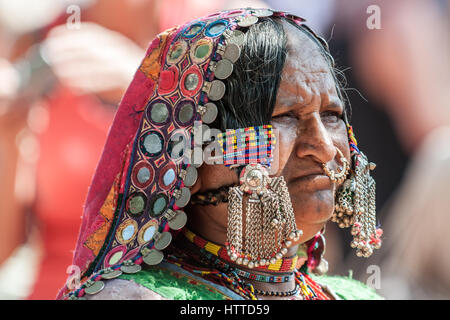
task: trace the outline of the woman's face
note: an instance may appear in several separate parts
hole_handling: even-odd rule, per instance
[[[338,95],[335,82],[329,66],[319,47],[304,33],[285,22],[284,27],[288,37],[288,46],[289,50],[283,72],[272,120],[273,127],[279,130],[278,159],[279,163],[277,175],[284,175],[290,194],[298,227],[306,231],[304,235],[306,239],[311,238],[323,226],[333,213],[335,193],[338,186],[331,182],[330,178],[323,173],[322,164],[326,163],[330,169],[336,170],[341,165],[336,148],[340,149],[350,163],[350,155],[346,125],[342,118],[344,106]]]
[[[321,163],[326,163],[330,169],[336,170],[340,163],[336,148],[340,149],[349,162],[350,156],[346,127],[342,117],[344,106],[337,93],[334,79],[329,66],[318,45],[303,32],[288,23],[283,23],[287,34],[289,50],[284,67],[271,122],[274,128],[279,130],[276,157],[277,170],[276,175],[284,176],[289,190],[298,228],[304,232],[299,242],[306,241],[315,235],[330,218],[333,212],[335,193],[338,186],[324,174]],[[232,184],[238,182],[236,174],[224,166],[215,166],[203,165],[199,172],[200,182],[195,189],[201,192]],[[227,224],[227,214],[217,212],[226,209],[226,202],[217,207],[198,208],[200,215],[206,215],[211,233],[225,229]],[[214,240],[215,236],[211,234],[209,239]],[[208,232],[202,232],[208,238]],[[191,222],[199,220],[195,218]]]

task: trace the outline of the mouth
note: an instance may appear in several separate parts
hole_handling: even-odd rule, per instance
[[[303,175],[293,179],[288,183],[291,185],[295,185],[301,190],[317,190],[328,189],[332,188],[332,183],[329,177],[323,173],[314,173]]]

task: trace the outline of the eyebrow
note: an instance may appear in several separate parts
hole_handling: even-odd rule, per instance
[[[297,102],[291,102],[283,103],[283,101],[280,101],[280,102],[282,106],[281,108],[274,108],[273,113],[280,114],[282,114],[290,111],[299,105],[303,107],[307,106],[309,104],[305,104]],[[337,99],[330,101],[327,105],[321,106],[321,109],[328,109],[335,110],[344,111],[345,107],[343,103],[342,103],[340,99]],[[291,99],[287,99],[285,100],[289,100]]]

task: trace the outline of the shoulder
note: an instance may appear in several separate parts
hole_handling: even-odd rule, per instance
[[[339,298],[345,300],[383,300],[384,298],[377,293],[374,289],[357,280],[353,279],[349,277],[335,276],[326,275],[318,276],[312,275],[311,277],[319,284],[323,287],[328,288],[332,292]]]
[[[126,280],[120,279],[114,279],[112,280],[105,281],[105,286],[103,290],[96,294],[91,296],[85,295],[88,300],[167,300],[159,294],[133,281]]]

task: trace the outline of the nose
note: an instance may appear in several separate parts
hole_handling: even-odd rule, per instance
[[[321,120],[320,115],[312,115],[310,118],[303,120],[299,126],[296,144],[296,155],[300,158],[311,157],[316,161],[320,163],[326,163],[334,159],[336,152],[336,148],[334,145],[330,134],[325,127]]]

